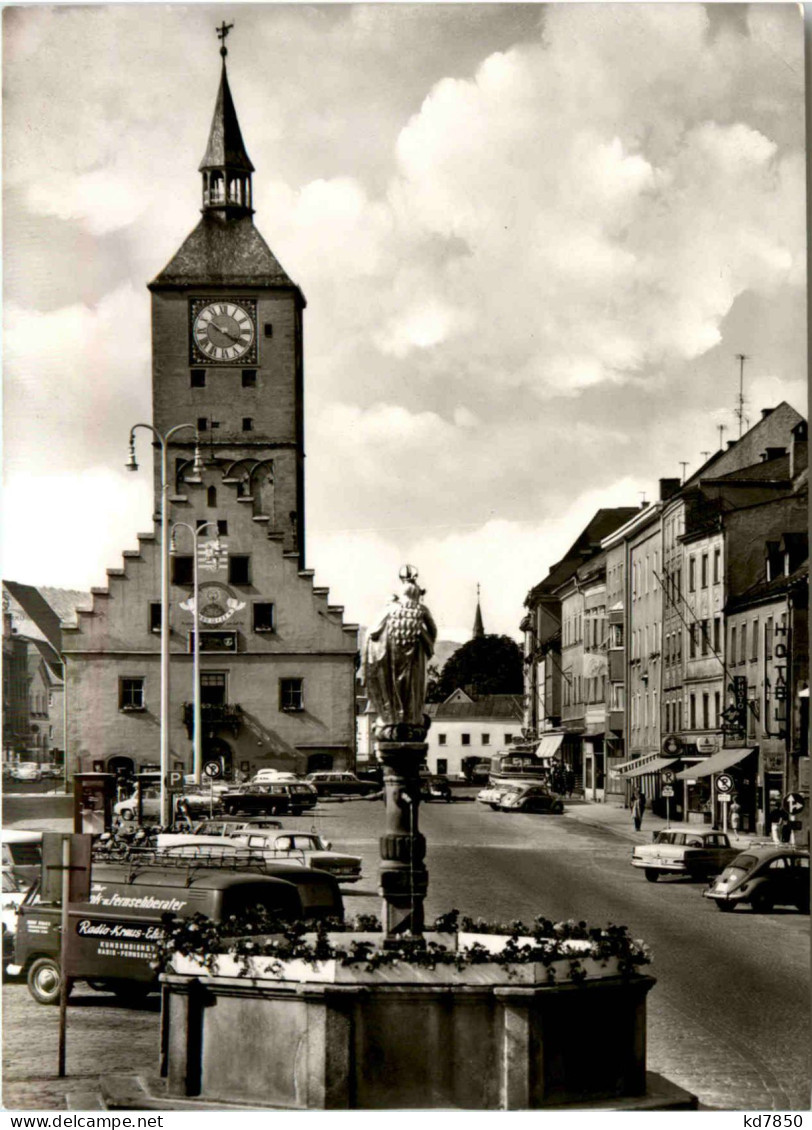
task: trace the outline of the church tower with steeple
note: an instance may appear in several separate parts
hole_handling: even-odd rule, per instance
[[[253,166],[242,137],[227,75],[225,38],[231,27],[222,23],[220,81],[208,141],[200,167],[202,202],[199,222],[149,287],[152,305],[152,426],[165,439],[168,471],[164,492],[160,445],[154,445],[155,529],[138,535],[138,548],[124,550],[122,567],[108,570],[107,586],[93,589],[93,609],[78,612],[78,626],[63,631],[69,713],[68,755],[70,772],[99,768],[126,773],[158,762],[162,617],[162,506],[166,506],[172,549],[169,577],[169,755],[174,773],[191,772],[193,761],[194,529],[198,534],[200,681],[203,765],[215,761],[229,780],[269,767],[298,771],[354,768],[357,625],[343,622],[343,607],[328,603],[328,588],[315,586],[313,572],[305,568],[303,349],[304,298],[253,224]],[[130,469],[138,470],[132,440]]]
[[[300,288],[289,278],[253,223],[253,165],[246,151],[228,81],[225,40],[229,27],[224,24],[218,32],[223,40],[220,82],[206,150],[200,165],[202,199],[201,220],[152,284],[153,380],[153,424],[162,433],[179,424],[190,423],[197,428],[207,490],[215,503],[196,516],[227,522],[237,506],[270,536],[280,538],[286,551],[297,551],[302,569],[305,565],[304,447],[303,424],[303,313],[306,303]],[[185,475],[191,473],[196,434],[188,428],[173,442],[176,447],[174,495],[183,497]]]
[[[477,600],[474,624],[472,635],[472,639],[477,639],[481,638],[485,635],[481,610],[480,601],[480,587],[477,583]]]

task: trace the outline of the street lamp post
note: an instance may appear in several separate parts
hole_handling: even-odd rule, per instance
[[[169,802],[167,783],[169,768],[170,695],[169,672],[170,653],[169,648],[169,612],[168,479],[168,450],[170,438],[185,429],[192,429],[197,434],[193,470],[198,479],[186,479],[187,482],[201,482],[199,474],[201,466],[197,430],[193,424],[178,424],[162,435],[152,424],[140,423],[132,427],[130,433],[130,454],[127,469],[134,472],[139,469],[135,457],[135,433],[138,428],[144,428],[151,432],[161,447],[160,481],[161,501],[161,665],[160,669],[161,691],[160,724],[161,812],[161,823],[165,828],[170,823]]]
[[[172,526],[170,545],[170,555],[176,551],[175,530],[185,528],[191,532],[193,541],[193,751],[193,775],[195,784],[201,784],[202,762],[201,689],[200,683],[199,634],[199,573],[198,550],[199,535],[213,525],[216,532],[215,541],[215,553],[219,556],[221,548],[216,522],[201,522],[194,525],[184,522],[175,522]]]

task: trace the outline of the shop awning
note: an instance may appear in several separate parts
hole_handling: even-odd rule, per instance
[[[693,779],[721,772],[739,763],[753,752],[753,748],[739,748],[735,749],[726,749],[719,752],[689,768],[677,773],[677,779]]]
[[[564,739],[564,733],[546,735],[542,737],[536,749],[536,756],[540,758],[551,758],[559,751]]]
[[[668,765],[674,758],[663,759],[662,754],[647,754],[611,767],[612,772],[619,775],[627,775],[630,770],[637,770],[655,762],[663,762]]]
[[[651,760],[647,760],[645,764],[641,765],[637,765],[623,771],[620,775],[625,778],[639,777],[652,772],[658,772],[663,769],[674,763],[679,758],[667,757],[658,757]]]

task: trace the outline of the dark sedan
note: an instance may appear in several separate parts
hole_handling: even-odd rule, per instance
[[[223,809],[226,815],[235,815],[239,813],[273,815],[289,813],[297,814],[307,807],[312,807],[316,800],[315,794],[307,789],[303,794],[298,791],[301,787],[284,784],[250,784],[224,793],[222,797]]]

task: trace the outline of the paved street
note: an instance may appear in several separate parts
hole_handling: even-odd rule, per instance
[[[528,921],[539,912],[554,919],[585,918],[590,924],[623,923],[652,946],[657,984],[649,996],[649,1067],[697,1094],[703,1106],[715,1108],[800,1110],[809,1108],[809,918],[792,911],[758,915],[745,910],[723,916],[700,895],[702,884],[673,880],[650,884],[629,865],[631,843],[614,832],[588,826],[573,815],[558,817],[496,813],[474,802],[462,801],[421,806],[421,826],[429,840],[430,885],[427,911],[429,918],[454,907],[472,915]],[[52,1068],[55,1059],[56,1011],[35,1005],[22,985],[5,986],[5,1105],[31,1108],[49,1100],[58,1107],[65,1090],[77,1087],[76,1072],[80,1070],[88,1084],[101,1071],[154,1070],[157,1052],[158,1013],[124,1011],[105,1006],[105,998],[81,989],[70,1009],[73,1039],[69,1055],[70,1087],[51,1079],[44,1089],[34,1081]],[[284,821],[292,826],[314,826],[335,844],[364,856],[364,879],[346,900],[348,913],[379,910],[375,884],[382,803],[358,802],[319,805],[311,820]],[[127,1040],[112,1040],[106,1034],[119,1028]]]

